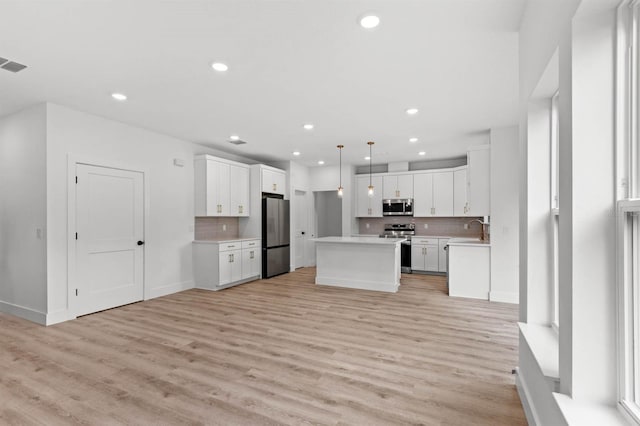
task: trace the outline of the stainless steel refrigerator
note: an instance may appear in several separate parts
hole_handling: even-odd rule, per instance
[[[289,272],[290,264],[290,221],[289,200],[270,198],[262,198],[262,278],[269,278],[281,274]]]

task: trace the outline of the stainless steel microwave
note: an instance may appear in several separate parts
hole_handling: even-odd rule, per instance
[[[413,216],[413,199],[383,199],[383,216]]]

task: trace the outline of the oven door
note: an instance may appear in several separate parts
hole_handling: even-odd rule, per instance
[[[411,266],[411,241],[405,241],[401,243],[401,273],[412,273]]]

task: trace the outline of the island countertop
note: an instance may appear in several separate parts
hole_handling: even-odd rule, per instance
[[[383,238],[361,237],[323,237],[310,240],[319,243],[338,243],[355,244],[378,245],[394,245],[402,242],[408,240],[405,238]]]

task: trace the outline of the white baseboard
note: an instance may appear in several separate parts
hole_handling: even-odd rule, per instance
[[[523,408],[527,421],[530,426],[536,426],[541,425],[539,418],[536,412],[534,407],[531,403],[531,399],[526,383],[519,373],[516,376],[516,386]]]
[[[369,290],[387,292],[397,292],[399,285],[391,283],[371,281],[347,279],[323,276],[316,276],[315,284],[321,285]]]
[[[186,290],[190,289],[195,288],[194,281],[185,281],[183,282],[175,283],[159,287],[149,289],[148,293],[145,297],[145,300],[147,300],[172,294]]]
[[[46,314],[46,324],[47,326],[56,324],[77,318],[75,316],[70,314],[68,310],[63,310],[65,311],[60,311],[52,313]]]
[[[2,301],[0,301],[0,312],[2,312],[31,321],[42,325],[46,325],[47,321],[46,322],[47,316],[45,313],[29,308],[17,305]]]
[[[515,292],[511,292],[491,291],[489,294],[489,300],[491,301],[508,303],[517,304],[519,303],[519,294]]]

